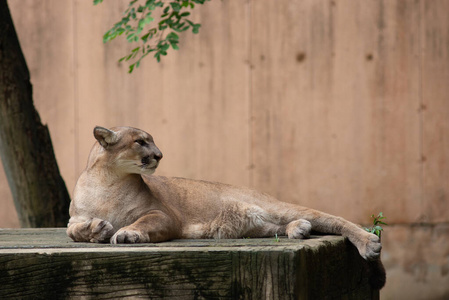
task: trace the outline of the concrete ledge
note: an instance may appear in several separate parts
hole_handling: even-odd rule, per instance
[[[341,236],[314,236],[308,240],[290,240],[282,237],[278,242],[275,238],[226,240],[178,240],[156,244],[121,245],[74,243],[65,234],[65,228],[54,229],[0,229],[0,298],[38,298],[45,299],[68,298],[92,298],[99,299],[127,297],[178,299],[378,299],[378,291],[371,290],[368,281],[366,265],[354,247]]]

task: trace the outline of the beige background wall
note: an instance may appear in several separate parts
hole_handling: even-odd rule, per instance
[[[121,15],[128,1],[108,1],[94,8],[92,1],[8,0],[12,15],[31,74],[35,103],[44,123],[49,126],[60,168],[69,190],[73,189],[77,177],[84,167],[93,139],[92,130],[95,125],[111,126],[128,125],[141,128],[151,133],[164,155],[158,174],[218,181],[254,187],[288,201],[319,209],[361,223],[368,223],[372,213],[384,212],[390,224],[383,236],[383,259],[387,268],[388,282],[382,293],[383,299],[449,299],[449,17],[449,0],[401,0],[368,1],[318,0],[214,0],[194,12],[195,19],[203,25],[198,36],[188,32],[181,36],[180,51],[172,52],[159,63],[148,59],[131,75],[127,74],[127,65],[118,65],[117,60],[131,48],[123,38],[106,45],[101,42],[102,35]],[[19,227],[4,173],[0,171],[0,227]]]

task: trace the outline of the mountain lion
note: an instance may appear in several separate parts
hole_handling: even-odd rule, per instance
[[[83,242],[136,243],[161,242],[173,239],[223,239],[247,237],[268,237],[278,235],[286,235],[292,239],[308,238],[312,230],[323,233],[341,234],[356,246],[361,256],[368,261],[373,261],[381,270],[377,272],[380,282],[376,284],[379,289],[385,283],[385,274],[380,261],[381,244],[377,236],[342,218],[293,204],[281,202],[266,194],[249,189],[218,183],[177,178],[170,178],[153,175],[162,157],[162,153],[156,146],[151,135],[139,129],[128,127],[118,127],[110,129],[95,126],[94,135],[97,141],[91,150],[86,168],[78,179],[70,207],[70,217],[67,233],[74,241]]]

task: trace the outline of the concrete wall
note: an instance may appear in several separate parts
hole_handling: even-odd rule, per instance
[[[383,211],[390,225],[383,236],[383,257],[389,280],[381,295],[385,299],[444,299],[449,297],[449,124],[449,1],[401,0],[376,1],[286,0],[213,1],[194,12],[195,19],[203,24],[199,36],[188,33],[181,36],[180,51],[172,52],[159,63],[148,59],[131,75],[127,74],[127,65],[118,65],[117,60],[133,48],[123,38],[104,45],[100,38],[121,15],[127,1],[110,1],[94,7],[91,1],[9,0],[10,7],[31,74],[36,105],[44,122],[48,123],[61,171],[70,191],[84,166],[93,141],[92,130],[95,125],[111,126],[124,125],[139,127],[151,133],[164,155],[158,174],[205,179],[255,187],[287,201],[298,203],[344,217],[358,223],[369,223],[371,214]],[[4,174],[0,173],[0,227],[17,227],[18,223]]]

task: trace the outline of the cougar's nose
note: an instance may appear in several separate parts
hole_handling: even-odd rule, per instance
[[[161,152],[159,151],[154,153],[154,157],[153,158],[157,161],[159,162],[162,158],[163,156]]]

